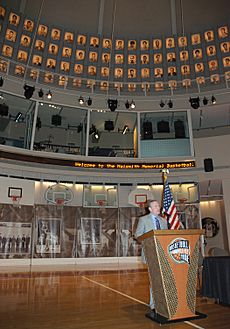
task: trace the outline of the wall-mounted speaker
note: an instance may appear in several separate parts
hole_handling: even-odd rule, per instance
[[[58,115],[52,115],[51,122],[52,125],[57,126],[61,126],[62,121],[62,117],[61,116],[57,114]]]
[[[175,138],[183,138],[187,137],[185,135],[185,130],[184,123],[183,121],[178,119],[178,121],[177,119],[174,123],[175,134]]]
[[[106,121],[104,123],[104,130],[111,131],[115,130],[114,129],[114,122],[110,120]]]
[[[207,158],[205,159],[204,160],[204,168],[205,172],[212,172],[214,170],[213,166],[213,162],[212,158]]]
[[[143,139],[153,139],[153,136],[152,123],[148,121],[145,121],[144,123],[143,121],[142,130]]]
[[[158,122],[157,125],[157,132],[160,133],[168,133],[170,132],[169,123],[170,122],[162,120]]]

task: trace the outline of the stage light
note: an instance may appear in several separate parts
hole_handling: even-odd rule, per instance
[[[108,99],[108,105],[109,109],[113,112],[117,109],[118,101],[113,99]]]
[[[30,99],[33,95],[35,88],[36,87],[30,86],[25,84],[24,87],[24,95],[26,99]]]
[[[4,102],[3,104],[0,104],[0,116],[8,116],[9,110],[8,104],[7,106]]]
[[[129,129],[128,125],[125,125],[122,131],[122,134],[126,134],[129,130]]]
[[[129,109],[130,105],[128,99],[125,103],[126,110],[127,109]]]
[[[52,94],[50,90],[49,90],[47,94],[46,94],[48,99],[51,100],[52,98]]]
[[[84,104],[84,100],[82,96],[80,96],[78,100],[79,104],[82,105]]]
[[[160,104],[159,104],[162,109],[165,105],[165,102],[164,104],[163,100],[161,100]]]
[[[89,135],[95,134],[97,131],[96,126],[92,124],[89,130]]]
[[[22,117],[22,113],[21,112],[17,112],[19,113],[17,114],[14,121],[18,123],[21,117]]]
[[[0,78],[0,87],[2,87],[4,82],[3,78],[1,76]]]
[[[42,89],[41,88],[38,92],[38,95],[41,99],[44,95],[44,93]]]
[[[93,133],[93,137],[97,140],[99,139],[99,134],[97,130]]]
[[[191,105],[192,108],[194,109],[198,109],[200,106],[200,98],[198,97],[192,98],[190,97],[189,101]]]
[[[173,108],[173,104],[172,100],[169,100],[168,105],[169,108]]]
[[[77,127],[77,132],[80,133],[83,129],[83,125],[81,122]]]
[[[203,99],[203,105],[207,105],[208,104],[208,100],[205,96]]]
[[[92,105],[92,99],[89,97],[87,101],[87,105],[90,106]]]
[[[211,100],[212,104],[216,104],[216,99],[213,95],[211,98]]]
[[[130,104],[131,109],[135,109],[136,106],[134,101],[132,100]]]

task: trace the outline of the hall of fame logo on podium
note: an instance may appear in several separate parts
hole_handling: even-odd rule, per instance
[[[185,263],[190,264],[190,247],[189,242],[187,239],[181,238],[177,238],[173,240],[168,247],[168,252],[171,257],[173,260],[175,262],[179,264]]]

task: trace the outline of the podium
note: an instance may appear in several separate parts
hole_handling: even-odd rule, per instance
[[[137,241],[142,241],[149,272],[150,284],[152,288],[153,295],[153,299],[155,303],[155,312],[146,313],[146,316],[159,323],[163,324],[173,322],[204,318],[206,315],[196,312],[196,294],[199,248],[199,238],[201,234],[204,234],[203,230],[197,229],[190,229],[186,230],[157,230],[148,232],[139,237]]]

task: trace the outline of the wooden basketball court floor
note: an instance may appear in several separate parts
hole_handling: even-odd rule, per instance
[[[127,329],[149,329],[163,327],[144,316],[148,311],[148,272],[143,266],[126,267],[112,266],[85,266],[80,266],[60,268],[33,268],[20,271],[14,268],[12,272],[9,268],[0,269],[0,329],[48,329],[52,328],[59,329],[112,329],[116,328]],[[230,307],[217,304],[212,300],[200,297],[198,291],[197,304],[197,311],[207,314],[207,318],[164,325],[165,328],[211,328],[230,328]]]

